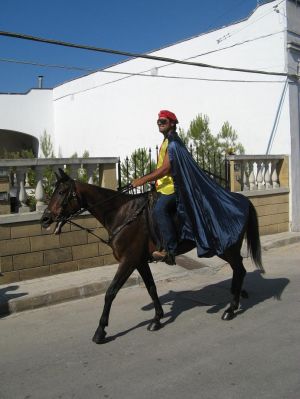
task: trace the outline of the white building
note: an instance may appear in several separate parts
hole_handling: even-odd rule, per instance
[[[237,133],[248,154],[291,154],[292,220],[292,230],[300,230],[299,176],[300,172],[299,115],[299,81],[295,76],[299,71],[300,45],[300,4],[294,0],[273,0],[258,6],[248,18],[226,27],[206,33],[153,52],[151,55],[208,64],[215,66],[282,73],[282,76],[238,72],[137,58],[62,84],[50,90],[31,90],[28,94],[0,95],[0,141],[1,129],[27,133],[39,138],[44,130],[52,135],[56,150],[60,149],[64,157],[76,152],[80,155],[87,149],[91,156],[119,156],[123,158],[139,147],[153,147],[162,140],[157,131],[156,120],[159,109],[169,109],[176,113],[182,128],[187,129],[191,120],[200,113],[209,115],[211,131],[217,134],[224,122],[228,120]],[[115,72],[147,75],[122,75]]]

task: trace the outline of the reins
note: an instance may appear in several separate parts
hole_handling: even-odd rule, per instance
[[[108,240],[104,239],[93,232],[94,229],[86,228],[75,222],[71,220],[75,217],[80,215],[86,211],[90,211],[90,209],[100,205],[134,189],[131,184],[126,185],[121,189],[114,195],[110,197],[100,201],[90,206],[86,207],[81,207],[81,206],[75,187],[75,183],[73,180],[73,184],[70,187],[70,191],[63,201],[63,205],[67,204],[70,197],[76,197],[77,201],[80,206],[80,209],[72,214],[67,218],[63,222],[68,223],[80,228],[82,230],[86,231],[97,238],[102,242],[107,245],[109,245],[113,238],[125,227],[134,221],[144,209],[148,201],[147,199],[143,202],[142,206],[137,209],[130,218],[125,221],[122,225],[118,226],[116,230],[111,233]]]

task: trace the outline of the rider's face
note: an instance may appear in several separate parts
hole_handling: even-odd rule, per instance
[[[157,124],[160,132],[164,134],[170,131],[174,126],[174,122],[171,121],[167,118],[160,118],[157,120]]]

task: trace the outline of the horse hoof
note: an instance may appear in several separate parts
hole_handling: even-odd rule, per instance
[[[247,299],[249,298],[248,292],[246,290],[242,290],[241,293],[241,297]]]
[[[233,319],[235,316],[234,312],[225,311],[222,316],[222,320],[228,321]]]
[[[105,338],[107,333],[104,331],[100,332],[100,334],[97,330],[92,339],[93,343],[94,342],[97,344],[101,344],[105,342]]]
[[[158,321],[153,321],[148,325],[147,330],[150,331],[156,331],[160,329],[161,327],[161,323]]]

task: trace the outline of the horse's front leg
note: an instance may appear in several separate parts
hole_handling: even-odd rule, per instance
[[[146,262],[141,265],[142,266],[137,267],[137,269],[141,276],[144,282],[150,296],[153,301],[153,302],[155,309],[155,316],[153,320],[149,323],[148,330],[151,331],[155,331],[161,328],[161,324],[160,321],[162,317],[163,319],[164,313],[162,307],[157,294],[157,290],[156,287],[149,264]]]
[[[105,342],[105,337],[107,333],[106,333],[105,329],[108,325],[109,320],[109,316],[112,303],[116,296],[118,292],[122,287],[132,273],[135,268],[131,266],[126,262],[122,262],[119,266],[117,272],[105,294],[105,302],[102,314],[99,323],[98,327],[92,339],[95,343],[100,344]]]

